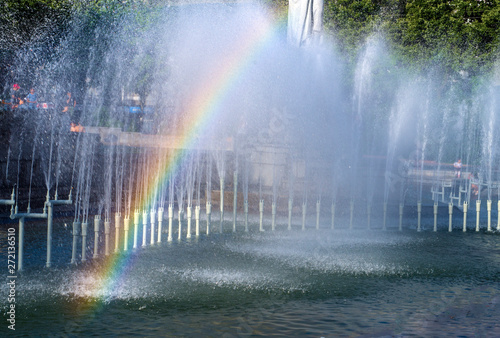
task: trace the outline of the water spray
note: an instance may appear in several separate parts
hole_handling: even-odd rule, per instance
[[[178,214],[178,240],[181,240],[182,230],[182,222],[183,212],[181,207],[179,207]]]
[[[275,231],[276,221],[276,204],[273,200],[272,205],[272,231]]]
[[[99,215],[95,215],[94,218],[94,251],[93,258],[96,259],[98,258],[98,249],[99,235],[101,216]]]
[[[293,200],[290,198],[289,197],[288,204],[288,230],[291,230],[292,210],[293,206]]]
[[[248,232],[249,231],[248,226],[248,201],[245,201],[244,204],[244,215],[245,221],[244,219],[245,225],[245,232]]]
[[[371,203],[368,203],[367,206],[367,228],[370,229],[371,229]]]

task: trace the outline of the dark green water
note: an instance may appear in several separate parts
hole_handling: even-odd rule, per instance
[[[60,225],[55,228],[55,269],[43,268],[45,257],[45,227],[33,226],[26,231],[26,271],[18,276],[16,288],[16,332],[7,329],[7,284],[3,283],[0,292],[3,316],[2,335],[37,336],[133,336],[238,337],[256,336],[367,337],[407,336],[424,337],[500,337],[500,237],[498,233],[456,231],[449,233],[442,229],[438,232],[406,230],[340,230],[314,229],[257,233],[202,236],[198,239],[176,241],[138,250],[129,257],[111,289],[104,290],[100,287],[106,281],[93,273],[103,267],[98,262],[76,267],[69,266],[70,252],[70,230]],[[2,230],[2,267],[6,272],[5,251],[5,226]]]

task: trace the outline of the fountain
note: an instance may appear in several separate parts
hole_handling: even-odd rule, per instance
[[[476,292],[491,295],[487,311],[497,311],[497,268],[484,269],[483,257],[499,260],[495,250],[500,218],[492,206],[500,191],[497,146],[498,86],[485,81],[486,91],[463,98],[455,80],[442,86],[433,74],[416,76],[408,69],[395,68],[381,34],[369,38],[351,72],[332,42],[318,36],[317,21],[304,32],[316,36],[287,42],[282,22],[255,4],[174,4],[145,13],[127,11],[109,27],[97,20],[93,38],[111,34],[106,46],[90,44],[81,64],[72,61],[73,51],[62,47],[79,40],[79,17],[74,16],[74,28],[61,42],[61,50],[45,59],[31,82],[48,102],[72,87],[77,94],[78,118],[62,114],[59,107],[26,111],[23,120],[12,110],[13,125],[1,165],[3,195],[12,197],[0,200],[2,232],[17,239],[17,266],[20,290],[27,295],[18,302],[27,312],[19,319],[29,336],[39,333],[35,322],[49,322],[47,332],[62,332],[69,335],[145,334],[228,335],[272,334],[303,335],[305,328],[282,328],[283,317],[291,323],[307,314],[321,317],[312,324],[317,335],[338,334],[324,320],[324,313],[342,314],[337,305],[347,310],[342,320],[350,326],[339,334],[368,334],[371,329],[407,332],[393,326],[392,316],[405,300],[400,320],[413,333],[430,322],[449,321],[459,299],[472,293],[468,280],[489,286]],[[476,210],[475,234],[452,233],[452,215],[463,215],[463,232],[467,232],[467,211]],[[360,317],[358,307],[378,303],[380,297],[390,300],[381,306],[370,306],[377,319]],[[436,298],[440,303],[421,318],[413,314]],[[20,51],[18,70],[26,68],[33,51]],[[486,200],[487,229],[481,229],[481,200]],[[462,172],[457,177],[451,164],[458,158],[464,159]],[[232,209],[232,230],[228,231],[225,212]],[[179,323],[178,332],[165,327],[164,322]],[[213,231],[212,217],[218,218],[218,231]],[[130,330],[133,321],[142,326],[136,331]],[[70,129],[69,122],[77,122],[81,127]],[[490,313],[482,321],[491,326]],[[38,259],[46,249],[46,262]],[[67,71],[73,81],[60,76]],[[438,298],[427,290],[439,290]],[[442,250],[443,262],[435,257]],[[116,321],[124,313],[125,323]],[[321,2],[308,3],[316,9]],[[350,316],[363,319],[356,324]],[[68,316],[54,316],[68,310]],[[496,230],[491,222],[498,217]]]

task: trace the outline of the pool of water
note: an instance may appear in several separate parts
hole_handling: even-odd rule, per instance
[[[194,336],[237,337],[256,335],[305,336],[317,337],[358,336],[378,337],[399,335],[403,336],[500,337],[500,234],[495,232],[425,231],[322,229],[215,234],[143,248],[73,266],[68,265],[71,255],[71,230],[60,222],[54,228],[54,268],[43,268],[45,260],[46,226],[27,222],[26,237],[25,271],[16,278],[16,331],[7,329],[8,322],[4,320],[0,331],[18,335],[95,336]],[[9,287],[5,281],[0,289],[3,316],[7,319]],[[1,239],[2,266],[7,272],[6,249],[6,226],[2,226]]]

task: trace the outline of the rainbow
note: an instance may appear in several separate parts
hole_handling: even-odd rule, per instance
[[[158,160],[155,168],[150,169],[150,176],[143,194],[135,204],[138,210],[148,210],[155,199],[158,184],[163,184],[182,162],[185,157],[186,152],[181,149],[190,149],[196,141],[195,135],[203,135],[218,111],[218,107],[239,78],[248,70],[248,66],[256,57],[260,55],[272,38],[286,23],[286,16],[272,20],[264,20],[254,23],[253,27],[249,27],[233,49],[229,51],[219,63],[208,82],[201,83],[191,97],[184,113],[185,121],[189,121],[189,128],[184,130],[183,134],[175,146],[175,150],[167,157]],[[118,254],[107,256],[101,265],[92,272],[94,281],[97,281],[90,291],[93,299],[87,301],[89,308],[95,308],[96,312],[101,308],[112,291],[122,283],[126,276],[135,256],[131,254],[132,250]],[[129,231],[129,237],[133,236],[133,231]]]

